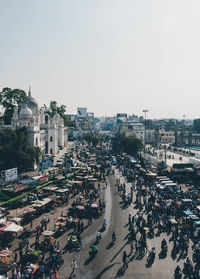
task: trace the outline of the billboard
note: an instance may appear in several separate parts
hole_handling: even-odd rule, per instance
[[[18,172],[17,168],[13,168],[11,169],[5,170],[5,180],[6,182],[10,182],[14,181],[18,179]]]
[[[77,108],[77,116],[80,117],[86,118],[87,116],[87,108]]]
[[[119,123],[126,122],[127,118],[127,114],[123,113],[118,113],[117,116],[117,123]]]

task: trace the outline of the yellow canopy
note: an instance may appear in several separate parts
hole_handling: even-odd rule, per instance
[[[62,222],[56,222],[55,225],[58,226],[63,226],[66,225]]]

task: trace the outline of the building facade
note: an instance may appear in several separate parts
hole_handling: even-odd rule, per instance
[[[133,136],[139,139],[143,142],[144,142],[145,132],[145,128],[143,124],[139,122],[133,122],[129,123],[125,122],[127,123],[122,123],[121,127],[121,131],[119,131],[127,137]]]
[[[25,101],[21,105],[20,111],[18,111],[18,107],[15,107],[13,116],[11,122],[11,129],[15,130],[19,128],[26,127],[27,132],[29,140],[31,146],[36,146],[40,147],[43,154],[50,154],[55,155],[62,148],[67,145],[68,140],[68,136],[67,129],[64,125],[64,121],[59,114],[55,114],[52,118],[49,115],[45,114],[44,110],[39,108],[37,101],[32,97],[30,89],[29,90],[28,95]]]

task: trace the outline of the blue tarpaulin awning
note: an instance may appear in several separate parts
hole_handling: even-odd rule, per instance
[[[183,213],[187,215],[194,215],[194,213],[192,211],[188,210],[184,210]]]

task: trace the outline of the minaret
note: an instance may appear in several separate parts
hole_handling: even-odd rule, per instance
[[[31,97],[31,89],[29,84],[29,87],[28,96]]]

